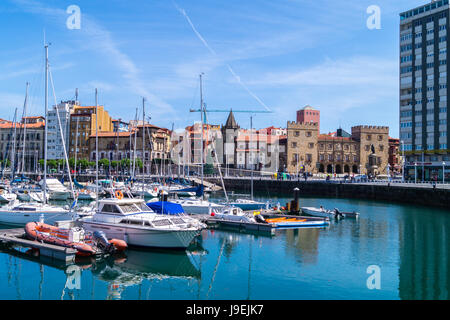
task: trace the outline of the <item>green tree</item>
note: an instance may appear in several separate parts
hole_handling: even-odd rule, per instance
[[[100,162],[98,162],[100,166],[103,166],[103,168],[109,167],[110,163],[110,161],[108,159],[104,158],[102,159],[98,161]]]

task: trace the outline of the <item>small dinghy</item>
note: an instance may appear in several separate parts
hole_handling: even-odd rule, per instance
[[[60,228],[39,222],[30,222],[25,225],[25,230],[27,237],[33,240],[41,241],[50,244],[75,249],[78,256],[89,256],[114,253],[114,252],[126,250],[127,246],[126,241],[115,239],[108,240],[103,232],[85,233],[85,230],[81,228],[72,228],[68,229]]]

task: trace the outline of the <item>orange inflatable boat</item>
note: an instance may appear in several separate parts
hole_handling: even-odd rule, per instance
[[[92,234],[85,234],[84,230],[79,228],[69,229],[60,228],[43,223],[37,222],[31,222],[26,224],[25,229],[26,234],[30,239],[40,241],[51,244],[76,249],[78,256],[90,256],[105,253],[111,253],[115,251],[122,251],[126,249],[127,245],[125,241],[117,239],[107,240],[103,233],[95,232]]]

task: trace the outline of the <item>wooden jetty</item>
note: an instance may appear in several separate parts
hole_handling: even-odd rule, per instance
[[[30,240],[26,238],[25,232],[23,228],[17,229],[10,229],[0,230],[0,243],[9,246],[19,246],[31,248],[38,249],[41,256],[43,256],[68,263],[75,262],[76,251],[75,249],[58,246],[37,241]]]

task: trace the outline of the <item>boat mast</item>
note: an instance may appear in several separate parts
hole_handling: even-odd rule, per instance
[[[137,137],[138,119],[138,108],[136,108],[135,124],[134,133],[134,140],[133,157],[133,179],[135,178],[136,162],[136,149]]]
[[[46,186],[47,174],[47,148],[48,142],[47,144],[48,134],[48,121],[47,123],[48,114],[47,116],[48,110],[48,44],[45,44],[45,117],[44,115],[45,119],[44,142],[44,171],[43,192],[44,203],[47,203],[47,196],[46,192],[47,184]]]
[[[253,181],[254,157],[249,157],[252,159],[251,164],[251,200],[253,200]],[[250,143],[251,147],[249,149],[251,153],[251,149],[253,146],[253,131],[252,120],[253,116],[251,114],[250,119],[250,139]]]
[[[201,114],[201,184],[203,189],[204,177],[204,158],[203,160],[204,154],[204,116],[203,112],[204,108],[203,98],[202,85],[202,77],[203,73],[199,74],[200,80],[200,104],[201,104],[200,108]],[[204,200],[204,194],[202,191],[202,200]]]
[[[15,109],[14,122],[14,135],[12,153],[12,157],[11,176],[11,182],[12,182],[14,178],[16,154],[16,145],[17,119],[17,108]]]
[[[98,91],[96,87],[95,92],[96,114],[96,160],[96,212],[98,212],[99,206],[98,197],[99,190],[99,185],[98,166],[98,160],[99,156],[98,155]]]
[[[142,172],[142,180],[143,178],[142,185],[142,199],[144,199],[144,191],[145,171],[145,126],[145,99],[143,96],[142,101],[142,106],[143,110],[142,112],[143,120],[142,129],[143,127],[142,134],[142,165],[143,163]]]
[[[29,84],[27,81],[26,86],[26,92],[24,104],[24,112],[23,110],[24,117],[23,115],[24,121],[24,128],[23,137],[22,156],[22,160],[21,167],[22,175],[25,171],[25,152],[26,134],[26,121],[28,97],[28,90]]]

